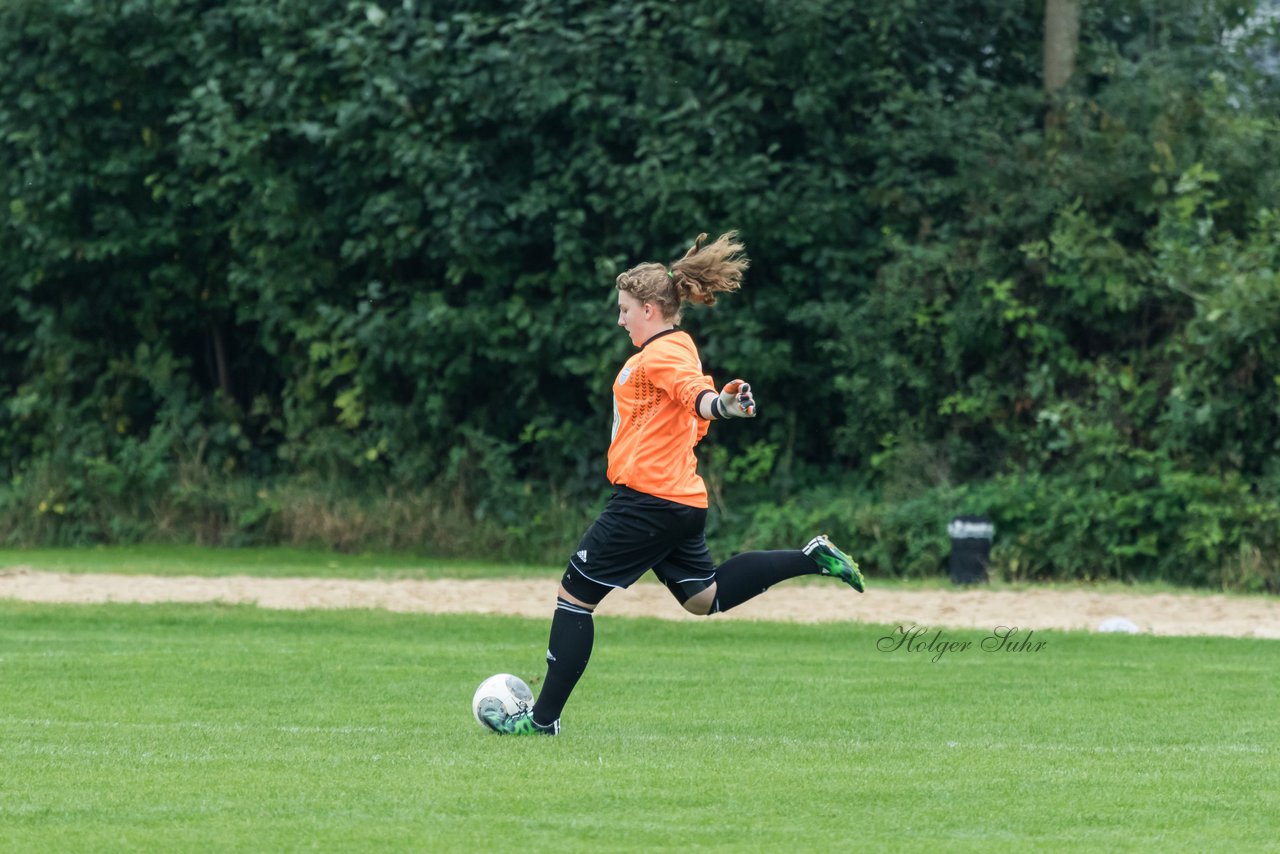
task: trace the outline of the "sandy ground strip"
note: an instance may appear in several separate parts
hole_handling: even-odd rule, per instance
[[[716,618],[805,622],[857,621],[893,625],[991,630],[1002,625],[1026,630],[1053,629],[1096,630],[1104,620],[1118,616],[1134,623],[1141,632],[1159,635],[1254,637],[1280,639],[1280,599],[1218,595],[1101,593],[1069,590],[996,591],[984,589],[910,591],[873,589],[861,595],[833,582],[829,585],[798,585],[774,590]],[[382,609],[401,612],[495,614],[548,618],[554,606],[555,583],[553,579],[433,580],[380,581],[303,578],[212,577],[165,577],[112,574],[72,574],[9,568],[0,570],[0,598],[43,603],[157,603],[161,602],[251,604],[268,609]],[[659,583],[641,583],[610,595],[597,610],[600,615],[693,620]]]

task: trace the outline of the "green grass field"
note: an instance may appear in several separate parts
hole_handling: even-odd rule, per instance
[[[318,577],[391,580],[398,579],[516,577],[538,575],[555,579],[556,569],[541,565],[424,557],[400,554],[341,554],[302,549],[278,548],[215,549],[192,546],[169,546],[165,545],[86,548],[0,549],[0,567],[26,566],[37,570],[74,573],[105,572],[135,575],[179,576],[184,575],[211,577],[243,574],[258,577]]]
[[[1280,645],[1276,641],[1038,633],[1039,652],[958,652],[933,663],[927,655],[876,649],[888,629],[848,624],[813,626],[742,622],[679,623],[599,617],[595,657],[565,715],[559,739],[505,739],[485,733],[469,716],[470,693],[483,677],[502,670],[539,678],[548,624],[541,620],[351,612],[278,612],[226,606],[43,606],[0,601],[0,849],[7,851],[387,851],[720,849],[725,850],[1280,850],[1280,732],[1274,722],[1280,703]],[[956,631],[952,639],[979,642],[984,633]]]

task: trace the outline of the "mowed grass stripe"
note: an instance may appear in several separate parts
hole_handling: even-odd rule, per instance
[[[315,550],[288,548],[212,548],[196,546],[147,545],[80,548],[0,549],[0,568],[20,568],[69,573],[112,573],[129,575],[219,577],[243,575],[264,578],[285,578],[296,577],[389,580],[447,578],[556,577],[556,568],[520,562],[497,563],[463,558],[426,557],[403,554],[344,554]]]
[[[890,628],[847,624],[683,623],[600,617],[595,657],[567,711],[560,739],[503,739],[484,733],[469,716],[470,693],[483,677],[499,670],[540,677],[547,623],[516,618],[395,614],[375,611],[283,612],[224,606],[42,606],[0,602],[0,850],[466,850],[497,845],[533,850],[768,849],[988,850],[993,843],[1054,850],[1276,849],[1274,816],[1280,813],[1280,740],[1272,719],[1280,693],[1274,675],[1277,641],[1039,633],[1040,652],[962,652],[942,657],[876,649]],[[952,632],[957,639],[979,641],[982,632]]]

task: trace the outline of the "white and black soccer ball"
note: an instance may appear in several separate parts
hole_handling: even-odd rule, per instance
[[[474,694],[472,705],[473,714],[478,723],[488,728],[482,716],[482,711],[491,710],[499,710],[509,718],[532,708],[534,701],[533,693],[528,685],[520,678],[511,674],[501,673],[492,676],[483,681]]]

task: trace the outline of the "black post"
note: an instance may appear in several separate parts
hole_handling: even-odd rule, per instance
[[[995,528],[988,517],[963,515],[954,518],[948,527],[952,547],[949,562],[950,576],[953,583],[961,585],[984,583],[988,582],[987,567]]]

